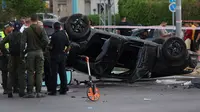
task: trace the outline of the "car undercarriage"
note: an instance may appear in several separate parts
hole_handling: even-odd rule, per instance
[[[69,53],[67,60],[67,66],[73,68],[82,72],[87,73],[87,65],[85,61],[80,56],[88,56],[90,60],[90,66],[92,75],[99,79],[104,78],[114,78],[126,80],[132,82],[140,79],[144,77],[158,77],[171,75],[182,74],[187,66],[191,66],[191,62],[193,62],[191,67],[195,68],[197,63],[197,55],[193,52],[187,50],[184,42],[180,38],[174,37],[168,38],[170,39],[163,40],[162,44],[156,40],[152,41],[144,40],[135,38],[131,38],[127,37],[101,30],[97,29],[91,29],[89,25],[89,21],[87,17],[81,14],[74,14],[68,18],[64,26],[70,38],[71,42],[71,50]]]

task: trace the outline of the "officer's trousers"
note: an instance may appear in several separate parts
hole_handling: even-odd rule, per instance
[[[51,70],[50,59],[49,58],[45,58],[44,65],[44,71],[45,79],[44,77],[46,88],[47,86],[47,91],[50,92],[51,92],[50,88],[51,84],[51,77],[52,75]]]
[[[32,51],[28,52],[27,57],[27,72],[28,82],[27,84],[29,93],[33,93],[33,88],[36,83],[36,92],[39,93],[41,92],[42,82],[43,78],[44,64],[44,60],[43,51],[41,50],[35,50],[37,51]]]
[[[65,69],[65,55],[63,54],[58,54],[56,55],[51,55],[51,68],[52,74],[51,81],[52,79],[51,83],[52,81],[51,86],[51,92],[56,93],[57,83],[57,73],[59,74],[61,82],[60,88],[60,92],[66,92],[67,90],[67,81]]]
[[[0,69],[2,73],[2,84],[4,91],[7,91],[8,77],[8,56],[3,55],[3,56],[0,57]]]
[[[8,68],[9,72],[8,85],[8,93],[12,93],[13,90],[12,89],[16,87],[16,84],[20,85],[19,86],[19,92],[20,94],[24,94],[25,92],[25,87],[26,83],[25,78],[25,61],[19,56],[10,56],[9,61]]]

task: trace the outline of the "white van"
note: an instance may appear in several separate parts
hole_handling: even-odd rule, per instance
[[[60,18],[58,16],[52,13],[35,13],[38,15],[39,19],[44,20],[58,20]]]

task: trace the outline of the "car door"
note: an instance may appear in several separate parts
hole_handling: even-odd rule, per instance
[[[94,67],[96,74],[108,76],[106,75],[109,75],[115,66],[119,57],[120,52],[123,41],[123,40],[117,37],[111,37],[109,40],[109,45],[105,45],[107,46],[107,50],[105,51],[101,51],[106,53],[105,54],[105,55],[100,58],[102,59],[96,60]]]

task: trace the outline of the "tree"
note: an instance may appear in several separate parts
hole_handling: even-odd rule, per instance
[[[29,16],[34,13],[39,12],[43,12],[45,9],[45,3],[41,0],[7,0],[8,9],[9,8],[13,9],[11,10],[16,14],[14,15],[21,16]]]
[[[6,22],[10,20],[12,17],[14,15],[12,10],[11,9],[11,8],[6,7],[8,8],[4,9],[0,8],[0,24],[2,22]],[[0,4],[2,7],[2,0],[0,0]],[[7,3],[7,2],[6,1],[6,3]]]
[[[168,0],[119,0],[118,4],[120,17],[121,16],[125,16],[132,21],[137,24],[148,25],[155,25],[159,24],[163,21],[167,21],[170,25],[172,22],[172,13],[168,10],[169,2]],[[200,4],[199,0],[182,0],[182,8],[183,20],[187,20],[189,19],[194,20],[198,20],[200,17],[200,15],[197,13],[200,12]]]

